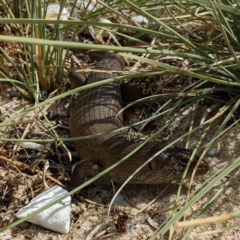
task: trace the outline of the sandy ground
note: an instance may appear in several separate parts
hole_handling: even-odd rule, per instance
[[[0,233],[0,239],[40,239],[44,240],[76,239],[115,239],[120,240],[131,239],[135,240],[148,239],[165,220],[170,215],[171,211],[166,213],[153,213],[140,212],[136,207],[141,208],[147,204],[162,190],[163,186],[127,186],[125,191],[131,202],[135,207],[133,207],[125,200],[121,200],[114,205],[111,216],[107,216],[108,209],[85,201],[77,201],[75,198],[72,203],[72,219],[71,230],[69,234],[63,235],[52,232],[35,225],[29,224],[23,228],[19,227]],[[195,177],[192,190],[196,189],[205,181],[214,174],[227,166],[228,162],[236,157],[240,156],[240,150],[239,146],[240,136],[239,132],[235,130],[223,138],[215,147],[215,153],[213,156],[207,155],[203,158],[210,164],[210,170],[207,174]],[[240,230],[239,225],[240,223],[237,217],[225,222],[215,222],[194,228],[188,239],[240,239]],[[224,190],[220,196],[209,208],[204,217],[218,216],[222,214],[236,212],[240,210],[240,179],[238,175],[235,180]],[[228,179],[227,177],[220,182],[191,208],[185,214],[186,220],[195,219],[203,208],[221,188]],[[0,103],[1,121],[18,110],[20,108],[26,105],[26,102],[20,98],[14,100],[10,95],[4,98],[0,96]],[[149,210],[160,210],[174,206],[176,195],[176,190],[174,191],[169,191],[161,196],[157,201],[147,208]],[[191,116],[182,116],[178,124],[172,126],[171,133],[169,137],[169,141],[175,139],[186,131],[186,126],[190,126]],[[92,200],[99,202],[109,203],[112,196],[112,191],[107,189],[97,191]],[[209,142],[223,120],[224,116],[213,123],[204,140],[205,144]],[[207,109],[205,105],[199,105],[194,118],[194,126],[198,125]],[[191,149],[195,146],[204,128],[193,133],[190,138],[191,143],[189,147]],[[186,230],[178,229],[174,233],[172,239],[181,239]],[[180,196],[179,202],[183,202],[186,198],[186,189],[184,189]],[[4,179],[0,181],[1,196],[3,196],[4,188]],[[123,216],[127,216],[129,218],[119,224],[119,219]],[[238,226],[222,232],[221,229],[236,225]],[[219,229],[219,233],[207,233]],[[4,150],[4,144],[0,143],[1,150]],[[184,146],[185,142],[180,142],[178,146]],[[168,239],[167,235],[160,239]],[[94,238],[90,235],[96,232]],[[2,217],[5,211],[1,211]],[[5,203],[2,200],[1,205]]]

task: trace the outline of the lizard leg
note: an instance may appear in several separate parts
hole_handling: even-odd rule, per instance
[[[71,180],[69,188],[71,190],[77,187],[83,183],[84,183],[86,177],[93,177],[99,173],[100,171],[100,166],[97,164],[91,161],[87,160],[83,160],[79,162],[75,165],[75,166],[71,176]]]

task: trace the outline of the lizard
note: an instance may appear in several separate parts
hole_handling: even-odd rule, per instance
[[[117,113],[122,109],[122,100],[119,82],[113,82],[81,91],[73,106],[70,111],[70,119],[69,124],[71,137],[77,137],[90,135],[109,131],[122,127],[123,123],[122,114],[116,118]],[[120,132],[115,132],[88,139],[74,141],[75,148],[78,154],[83,160],[79,161],[75,167],[71,176],[70,189],[73,189],[83,183],[86,176],[94,176],[118,161],[139,146],[139,142],[127,140],[125,136]],[[162,152],[131,179],[130,184],[155,184],[168,183],[175,180],[180,180],[192,153],[189,149],[175,147],[171,147]],[[131,156],[125,161],[106,174],[105,176],[117,183],[122,183],[140,166],[156,153],[166,146],[166,143],[157,141],[150,141],[138,151]],[[123,70],[125,66],[125,60],[123,56],[113,53],[107,52],[103,59],[96,64],[93,71],[89,73],[88,80],[88,84],[115,77],[119,75],[117,72]],[[203,160],[198,164],[197,173],[202,174],[206,173],[209,168],[209,164]],[[197,163],[199,158],[195,156],[190,165],[188,172],[190,173]]]

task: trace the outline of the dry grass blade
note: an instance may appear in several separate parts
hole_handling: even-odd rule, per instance
[[[217,2],[204,0],[170,1],[161,2],[140,0],[136,1],[86,1],[80,6],[78,1],[61,1],[54,19],[48,8],[49,3],[57,5],[51,1],[14,1],[2,0],[0,6],[0,80],[1,84],[0,129],[1,133],[0,144],[0,173],[7,173],[6,166],[12,166],[17,173],[19,166],[31,168],[42,176],[43,174],[38,168],[44,169],[40,161],[24,163],[10,160],[23,153],[29,156],[33,154],[32,150],[24,149],[13,142],[41,142],[48,153],[49,165],[48,171],[58,176],[46,174],[46,184],[51,184],[50,180],[64,187],[69,178],[69,166],[65,166],[67,157],[71,160],[69,137],[67,129],[68,116],[64,107],[70,105],[66,100],[71,94],[114,81],[145,82],[149,94],[156,93],[124,107],[119,114],[133,115],[123,128],[114,131],[124,131],[131,136],[131,131],[137,132],[139,138],[146,139],[148,135],[170,143],[188,147],[210,163],[212,171],[203,178],[196,178],[192,188],[197,190],[193,194],[189,193],[186,198],[186,205],[179,205],[172,213],[168,211],[166,221],[153,214],[150,219],[161,227],[155,236],[152,229],[137,233],[129,227],[128,232],[112,235],[116,229],[104,229],[100,237],[105,238],[115,236],[128,239],[137,238],[141,235],[152,239],[159,233],[163,239],[167,239],[167,232],[172,228],[172,239],[186,239],[190,236],[200,240],[200,234],[211,234],[206,237],[227,238],[240,228],[236,223],[239,193],[239,174],[237,170],[239,160],[233,160],[234,156],[239,156],[239,89],[240,83],[239,4],[238,0]],[[126,58],[128,63],[122,77],[68,91],[68,73],[72,66],[80,65],[83,72],[88,73],[95,61],[88,50],[117,51]],[[58,117],[52,121],[48,114],[48,107],[63,98],[63,108],[58,105],[57,110]],[[91,209],[92,202],[81,203],[81,209],[89,211],[89,215],[95,216]],[[73,226],[82,236],[86,235],[80,213],[80,228]],[[222,221],[217,229],[207,232],[207,225]],[[15,108],[15,101],[23,101],[23,97],[28,99],[20,110]],[[173,202],[169,196],[163,196],[156,204]],[[95,231],[90,223],[96,220],[90,219],[88,228],[94,231],[87,237],[92,238],[99,229]],[[222,183],[227,172],[232,174],[228,183]],[[179,189],[176,202],[182,203],[182,194]],[[134,224],[140,226],[138,230],[146,228],[142,220]],[[136,117],[131,112],[132,108],[141,113]],[[96,177],[101,176],[121,162],[119,162]],[[181,223],[178,219],[185,214],[186,221]],[[6,226],[1,232],[16,225]],[[195,114],[189,111],[195,107]],[[3,188],[5,198],[8,192]],[[179,229],[188,228],[184,233]],[[26,189],[22,188],[19,192],[23,193]],[[29,182],[29,176],[23,175]],[[64,13],[68,16],[63,21]],[[83,139],[90,136],[79,136]],[[5,106],[6,99],[10,102]],[[205,112],[211,107],[211,112]],[[220,211],[216,206],[222,206]]]

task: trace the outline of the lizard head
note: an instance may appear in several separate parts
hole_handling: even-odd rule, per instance
[[[192,153],[190,150],[186,149],[180,149],[180,147],[176,153],[172,155],[172,157],[171,161],[175,162],[176,164],[176,168],[183,168],[185,169],[187,165],[190,160]],[[196,170],[196,171],[198,174],[202,174],[206,173],[209,169],[209,166],[206,161],[202,160],[201,160]],[[191,162],[189,168],[189,172],[192,172],[193,168],[194,169],[198,162],[199,158],[198,156],[194,156],[194,157]]]
[[[170,148],[165,151],[158,156],[150,162],[150,168],[155,171],[160,170],[161,172],[165,172],[166,180],[167,183],[168,179],[168,178],[174,180],[178,180],[182,175],[190,160],[192,153],[193,152],[187,149],[181,148],[174,147],[176,148]],[[203,160],[201,160],[197,167],[196,172],[198,174],[204,174],[209,170],[209,166],[207,162]],[[194,157],[191,161],[188,171],[188,175],[191,174],[196,165],[197,165],[199,158],[198,156],[194,156]]]

